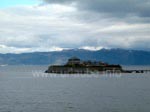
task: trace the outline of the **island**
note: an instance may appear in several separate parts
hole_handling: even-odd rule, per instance
[[[48,70],[45,71],[45,73],[50,73],[65,74],[85,74],[100,73],[105,72],[116,73],[114,72],[118,73],[129,72],[131,71],[126,71],[122,69],[122,66],[118,65],[109,64],[104,62],[98,61],[92,61],[90,60],[86,61],[82,61],[78,58],[77,57],[73,57],[67,60],[69,61],[65,64],[63,65],[53,65],[49,66]]]
[[[81,61],[80,59],[76,57],[71,57],[73,58],[68,59],[67,63],[63,65],[52,65],[47,68],[49,69],[45,71],[45,73],[49,73],[64,74],[85,74],[102,73],[150,73],[150,70],[124,70],[121,65],[117,64],[119,65],[110,64],[100,61],[93,61],[89,60],[85,61]]]

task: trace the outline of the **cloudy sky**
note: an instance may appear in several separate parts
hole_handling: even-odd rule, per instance
[[[150,50],[150,0],[11,0],[3,0],[0,4],[0,53],[19,53],[23,52],[46,51],[53,51],[65,49],[76,48],[80,48],[93,50],[97,50],[103,48],[119,48],[141,50]]]

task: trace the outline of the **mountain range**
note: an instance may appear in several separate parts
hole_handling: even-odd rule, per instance
[[[68,50],[59,51],[47,52],[40,52],[26,53],[14,54],[10,53],[6,54],[0,54],[0,65],[42,65],[61,64],[65,64],[68,59],[69,58],[75,56],[81,59],[82,60],[86,60],[101,61],[106,62],[110,64],[114,64],[129,65],[150,65],[150,51],[131,50],[117,49],[102,49],[97,51],[93,51],[81,49],[72,49]]]

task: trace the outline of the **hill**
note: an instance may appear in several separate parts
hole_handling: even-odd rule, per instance
[[[131,65],[150,65],[150,51],[143,51],[133,50],[115,49],[103,49],[96,51],[92,51],[80,49],[70,49],[72,50],[68,50],[49,52],[36,52],[30,53],[12,54],[0,54],[0,65],[6,65],[4,64],[13,65],[39,65],[58,64],[64,64],[67,60],[69,58],[73,56],[76,56],[83,60],[93,60],[98,61],[98,60],[112,64]]]

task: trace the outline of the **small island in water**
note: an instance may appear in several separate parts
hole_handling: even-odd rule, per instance
[[[105,72],[114,73],[133,73],[131,72],[139,73],[143,73],[146,71],[142,70],[123,70],[121,65],[114,65],[99,61],[92,61],[90,60],[86,61],[82,61],[78,58],[77,57],[73,57],[67,60],[69,61],[66,64],[62,65],[53,65],[49,66],[48,70],[45,71],[45,73],[49,73],[66,74],[84,74],[101,73],[107,73]]]

